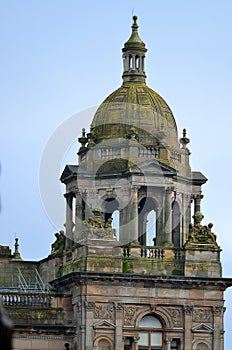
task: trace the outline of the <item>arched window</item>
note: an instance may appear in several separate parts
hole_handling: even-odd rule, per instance
[[[131,55],[129,55],[129,71],[133,70],[133,56]]]
[[[163,327],[159,319],[155,317],[152,315],[146,315],[148,316],[143,317],[139,324],[139,333],[138,350],[164,350],[164,344]]]
[[[140,69],[140,57],[136,55],[135,60],[135,67],[138,72]]]

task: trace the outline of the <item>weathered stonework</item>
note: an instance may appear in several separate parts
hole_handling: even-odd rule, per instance
[[[107,97],[95,113],[89,132],[82,130],[78,154],[79,164],[66,166],[61,176],[61,181],[65,186],[66,216],[65,231],[56,232],[49,256],[39,262],[28,262],[21,259],[18,240],[16,238],[14,254],[9,247],[0,246],[0,293],[7,312],[15,323],[14,350],[51,350],[138,350],[143,345],[143,349],[150,350],[154,347],[160,350],[223,350],[224,291],[232,284],[232,279],[223,278],[220,257],[221,248],[217,245],[217,237],[212,231],[213,224],[202,225],[203,216],[201,212],[202,188],[207,179],[201,172],[191,170],[189,160],[190,152],[187,146],[190,142],[185,128],[179,141],[176,122],[172,112],[163,98],[147,86],[144,65],[146,48],[138,33],[137,17],[133,16],[132,34],[123,49],[123,85]],[[156,339],[156,343],[151,345],[151,339]],[[191,216],[193,210],[193,223]]]

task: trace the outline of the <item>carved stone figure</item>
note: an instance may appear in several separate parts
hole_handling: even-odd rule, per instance
[[[192,243],[197,244],[212,244],[218,247],[216,240],[216,236],[211,230],[214,224],[210,223],[206,226],[201,225],[201,222],[204,217],[201,212],[196,212],[194,216],[193,217],[195,221],[194,225],[190,224],[189,227],[189,233],[187,233],[187,240],[185,244],[186,247],[191,246]]]

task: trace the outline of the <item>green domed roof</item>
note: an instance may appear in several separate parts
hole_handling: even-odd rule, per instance
[[[132,33],[128,41],[124,44],[123,53],[123,61],[124,65],[123,78],[123,83],[121,87],[109,95],[103,102],[98,109],[95,115],[91,126],[91,130],[96,143],[112,138],[136,138],[138,142],[144,145],[154,145],[161,143],[173,147],[177,146],[178,142],[177,128],[175,120],[171,110],[161,96],[147,86],[145,81],[146,77],[144,69],[146,48],[138,33],[137,16],[133,17]]]
[[[124,83],[121,87],[112,93],[105,99],[96,112],[92,124],[92,130],[98,143],[104,139],[115,138],[128,138],[131,133],[131,128],[135,128],[138,137],[138,141],[142,144],[153,144],[156,139],[169,144],[173,138],[177,140],[177,128],[175,120],[171,110],[167,104],[161,96],[151,89],[144,83]],[[170,135],[172,136],[170,140]],[[169,138],[169,140],[164,139]]]

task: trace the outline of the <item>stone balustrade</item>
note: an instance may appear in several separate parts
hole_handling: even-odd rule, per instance
[[[0,293],[0,297],[2,300],[3,305],[8,306],[14,306],[18,305],[23,306],[50,307],[51,305],[51,295],[47,293],[39,293],[23,292],[19,292],[13,291],[15,292],[4,292]]]

